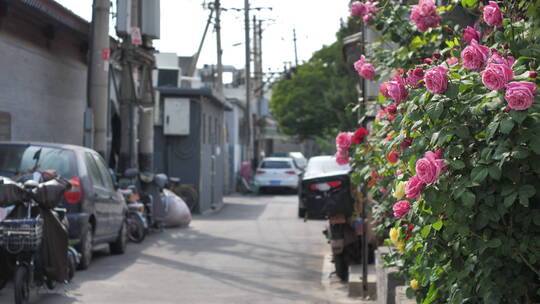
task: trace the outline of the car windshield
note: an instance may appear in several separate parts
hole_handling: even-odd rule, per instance
[[[286,161],[276,160],[266,160],[268,161],[263,161],[262,165],[261,163],[261,168],[268,169],[287,169],[291,168],[291,166],[290,162]]]
[[[329,173],[327,172],[350,170],[350,165],[338,165],[334,157],[318,157],[310,159],[307,165],[306,172],[312,173],[316,172],[321,173]]]
[[[8,177],[12,177],[20,173],[30,172],[34,169],[41,170],[55,170],[60,175],[68,179],[76,176],[74,154],[72,151],[54,148],[35,146],[23,146],[8,145],[4,146],[0,146],[0,175]]]

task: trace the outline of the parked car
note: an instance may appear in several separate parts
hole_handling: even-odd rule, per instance
[[[321,218],[327,216],[327,211],[332,208],[341,201],[346,200],[347,204],[341,204],[344,206],[352,206],[352,198],[350,190],[350,180],[349,175],[350,169],[350,165],[338,165],[334,156],[316,156],[309,159],[300,184],[298,214],[299,217]]]
[[[304,170],[307,164],[307,160],[303,154],[302,152],[279,152],[271,155],[270,157],[291,157],[295,163],[295,164],[298,168]]]
[[[123,254],[126,248],[127,238],[126,218],[127,208],[125,201],[121,193],[117,191],[110,173],[102,157],[93,150],[79,146],[47,143],[34,143],[0,142],[0,176],[13,177],[25,172],[36,170],[56,170],[57,174],[69,180],[72,185],[70,191],[65,192],[63,200],[59,206],[68,210],[67,216],[69,221],[69,238],[75,241],[77,250],[81,253],[79,268],[86,269],[91,262],[93,247],[99,244],[109,244],[111,252],[115,254]]]
[[[263,192],[268,189],[282,189],[297,190],[299,183],[299,176],[302,172],[295,164],[292,158],[288,157],[269,157],[263,159],[256,170],[255,177],[255,183],[259,188],[259,192]]]

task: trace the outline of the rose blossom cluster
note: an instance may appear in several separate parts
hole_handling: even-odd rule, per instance
[[[440,158],[442,153],[440,149],[435,152],[429,151],[425,153],[424,157],[416,162],[416,175],[409,179],[406,184],[405,189],[405,194],[407,198],[412,199],[417,199],[420,195],[420,193],[425,185],[434,183],[444,169],[444,160]]]
[[[424,84],[423,81],[425,73],[424,69],[420,68],[416,68],[409,70],[407,73],[406,83],[412,88],[418,88],[423,87]]]
[[[395,101],[398,102],[402,101],[406,99],[409,93],[406,87],[406,80],[402,76],[396,75],[391,80],[381,84],[379,88],[381,92],[381,94],[387,98],[391,98]]]
[[[366,23],[370,21],[377,11],[377,9],[376,2],[372,2],[368,1],[364,3],[359,1],[355,1],[351,4],[350,8],[351,12],[351,16],[356,17],[361,17],[363,22]]]
[[[482,37],[480,32],[474,28],[467,26],[463,33],[463,39],[468,43],[466,44],[471,44],[472,40],[477,40],[475,41],[480,42]]]
[[[439,26],[439,22],[441,18],[436,11],[436,6],[434,0],[420,0],[418,4],[414,6],[411,12],[410,19],[415,23],[417,27],[420,32],[426,32],[430,28]]]
[[[366,62],[365,56],[363,54],[360,59],[354,63],[354,67],[355,69],[361,77],[371,80],[373,80],[373,79],[375,75],[375,71],[374,66],[370,63]]]
[[[337,135],[336,140],[336,147],[337,151],[335,156],[336,160],[336,162],[340,165],[344,165],[349,163],[350,157],[349,151],[352,141],[353,132],[341,132]]]
[[[484,7],[483,12],[483,20],[490,26],[499,27],[503,26],[502,25],[503,16],[498,5],[495,1],[489,1],[488,5]]]
[[[442,150],[439,149],[434,152],[430,151],[425,153],[424,157],[416,162],[416,175],[412,177],[405,183],[404,194],[409,199],[418,199],[422,190],[426,184],[430,184],[436,181],[442,171],[446,169],[444,165],[444,159],[441,159]],[[393,205],[394,216],[399,219],[407,215],[411,207],[409,200],[400,200]],[[394,193],[396,198],[400,199],[403,185],[399,183]]]

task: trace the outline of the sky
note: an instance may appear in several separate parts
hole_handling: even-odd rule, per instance
[[[335,41],[335,34],[339,28],[341,19],[345,20],[348,15],[348,0],[250,0],[251,7],[272,7],[272,10],[266,9],[250,12],[250,18],[256,17],[263,20],[263,31],[262,46],[264,71],[282,71],[285,61],[294,64],[293,28],[296,28],[298,56],[299,62],[307,61],[316,50]],[[181,56],[189,56],[195,54],[202,37],[209,13],[208,9],[203,8],[203,3],[209,0],[161,0],[161,39],[153,41],[155,46],[160,52],[174,52]],[[242,68],[245,64],[245,52],[244,15],[243,11],[226,10],[222,12],[222,36],[223,64]],[[199,59],[198,66],[205,64],[215,64],[217,53],[215,40],[216,36],[212,24],[208,33]],[[91,20],[91,10],[92,0],[55,0],[61,4],[87,20]],[[221,8],[244,8],[244,0],[221,0]]]

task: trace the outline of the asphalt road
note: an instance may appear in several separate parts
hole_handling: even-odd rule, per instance
[[[195,217],[189,228],[169,229],[151,234],[142,244],[129,244],[126,255],[111,256],[106,252],[98,254],[88,270],[77,273],[70,289],[67,293],[61,288],[52,292],[41,290],[32,294],[31,303],[63,304],[72,303],[285,303],[334,303],[339,301],[321,282],[324,256],[329,249],[321,232],[325,225],[324,221],[304,221],[297,218],[297,195],[266,195],[264,196],[228,197],[222,210],[214,214]],[[12,289],[8,287],[0,292],[0,303],[13,303]]]

